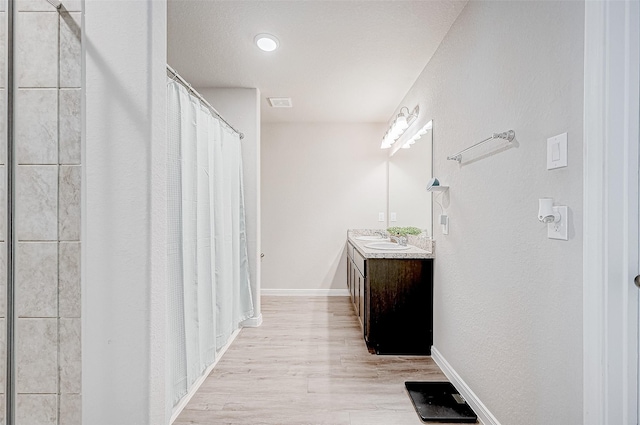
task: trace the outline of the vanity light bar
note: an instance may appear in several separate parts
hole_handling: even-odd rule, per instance
[[[402,107],[393,122],[384,136],[382,140],[381,149],[387,149],[391,147],[395,141],[401,137],[405,131],[415,120],[418,116],[419,110],[419,105],[417,105],[411,113],[407,107]],[[403,114],[403,110],[406,110],[407,115]]]

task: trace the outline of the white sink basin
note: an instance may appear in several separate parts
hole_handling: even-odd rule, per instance
[[[389,239],[387,238],[383,238],[379,235],[374,235],[370,236],[361,236],[355,237],[355,240],[368,241],[389,241]]]
[[[403,246],[396,243],[390,242],[373,242],[375,243],[370,243],[365,245],[365,247],[373,249],[384,250],[388,251],[393,250],[406,250],[410,248],[410,246]]]

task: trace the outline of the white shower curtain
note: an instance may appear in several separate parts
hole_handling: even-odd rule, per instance
[[[210,112],[208,108],[179,83],[168,79],[168,208],[169,230],[168,238],[169,304],[169,338],[171,370],[171,402],[174,406],[188,391],[191,386],[215,360],[216,351],[226,344],[229,338],[242,322],[253,315],[246,238],[241,153],[241,143],[238,135]]]

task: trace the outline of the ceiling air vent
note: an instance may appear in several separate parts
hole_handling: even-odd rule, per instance
[[[292,107],[292,103],[291,98],[279,97],[269,97],[268,100],[271,106],[271,107],[278,108],[290,108]]]

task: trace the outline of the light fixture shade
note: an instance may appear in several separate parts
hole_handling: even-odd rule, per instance
[[[408,125],[406,117],[402,114],[398,114],[397,118],[396,119],[396,125],[399,130],[402,131],[406,130],[408,127]]]
[[[391,148],[391,143],[389,143],[389,137],[387,132],[383,138],[382,137],[381,149],[386,149]]]
[[[393,140],[398,139],[401,133],[401,132],[395,122],[394,123],[389,132],[389,134]]]

